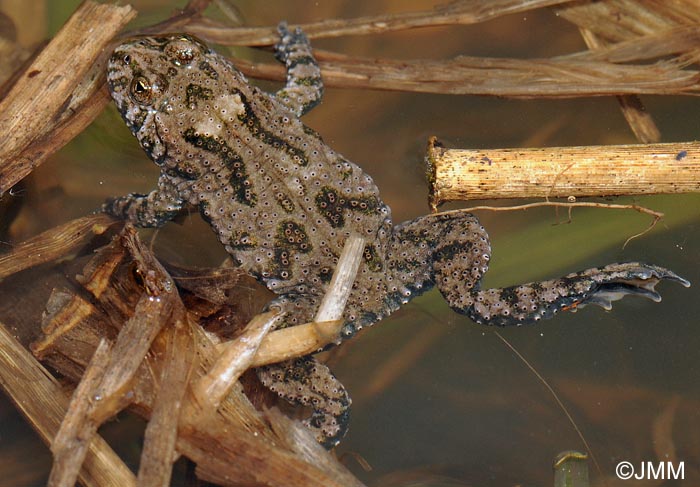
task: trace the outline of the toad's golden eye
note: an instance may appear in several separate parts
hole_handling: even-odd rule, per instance
[[[152,87],[148,79],[142,76],[134,78],[131,84],[130,91],[132,97],[136,102],[146,104],[150,103],[153,95],[152,91]]]

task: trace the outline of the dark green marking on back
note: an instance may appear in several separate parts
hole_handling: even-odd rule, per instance
[[[204,136],[197,133],[194,128],[188,128],[183,135],[185,141],[201,149],[216,155],[223,160],[226,167],[232,172],[229,181],[234,194],[237,201],[253,208],[257,202],[257,196],[253,190],[251,182],[246,171],[245,165],[241,157],[229,147],[227,143],[222,140],[209,136]]]
[[[373,244],[367,244],[364,249],[363,258],[366,264],[368,269],[373,272],[378,272],[382,270],[383,266],[382,259],[376,248]]]
[[[246,125],[253,135],[259,140],[275,148],[283,151],[290,155],[293,162],[298,165],[303,167],[308,165],[308,160],[304,151],[291,145],[287,142],[265,128],[258,117],[253,110],[246,96],[239,90],[233,90],[233,94],[238,94],[246,111],[238,117],[240,121]]]
[[[278,246],[288,248],[297,252],[304,253],[309,253],[313,248],[309,238],[305,230],[304,226],[292,220],[285,220],[279,224],[276,242]]]
[[[229,243],[230,247],[236,250],[248,250],[256,248],[257,244],[256,240],[250,233],[243,231],[233,231],[232,234],[231,239]]]
[[[186,101],[187,105],[191,108],[196,108],[197,104],[199,100],[208,100],[213,98],[213,92],[211,89],[203,87],[199,85],[193,84],[189,84],[186,89]]]
[[[275,193],[275,199],[280,207],[287,213],[293,213],[295,209],[295,206],[292,200],[288,195],[281,192]]]
[[[217,71],[206,61],[202,61],[199,65],[199,69],[203,72],[210,78],[216,80],[218,79],[219,75]]]
[[[364,214],[371,214],[375,212],[378,206],[378,201],[376,196],[353,196],[351,197],[339,196],[337,191],[331,187],[325,186],[321,190],[315,197],[316,206],[319,211],[335,229],[345,226],[345,221],[344,210],[360,212]]]
[[[275,260],[277,265],[276,274],[283,279],[289,279],[292,275],[291,268],[295,253],[307,254],[312,251],[313,247],[304,226],[292,220],[284,220],[279,225],[275,241]]]

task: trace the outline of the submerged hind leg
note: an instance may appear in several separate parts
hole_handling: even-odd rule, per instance
[[[387,259],[390,272],[388,277],[390,305],[394,308],[435,284],[453,309],[467,315],[477,323],[504,326],[526,324],[549,318],[560,311],[574,310],[593,303],[609,310],[613,302],[627,295],[640,295],[656,301],[662,299],[654,288],[660,280],[670,280],[689,286],[688,282],[671,271],[662,267],[635,262],[611,264],[570,274],[557,279],[529,283],[503,288],[479,290],[480,279],[487,270],[490,257],[490,246],[486,233],[474,215],[458,212],[425,216],[395,227]]]
[[[595,304],[610,310],[613,302],[627,295],[639,295],[657,301],[662,299],[654,289],[660,280],[672,280],[689,287],[688,282],[671,271],[662,267],[635,262],[611,264],[603,267],[593,268],[570,274],[557,279],[529,283],[503,288],[480,290],[478,280],[481,271],[486,271],[485,261],[471,242],[463,242],[461,235],[448,234],[436,245],[433,258],[434,279],[442,294],[453,309],[468,316],[477,323],[503,326],[528,324],[549,318],[560,311],[574,311],[589,304]]]
[[[310,407],[313,415],[303,422],[315,433],[317,441],[329,449],[338,444],[347,431],[351,401],[344,387],[333,375],[326,365],[317,362],[311,355],[281,363],[260,367],[256,369],[257,374],[262,383],[272,391],[291,403]]]
[[[324,446],[329,449],[337,445],[347,431],[350,405],[351,401],[344,387],[333,375],[327,366],[318,362],[311,355],[280,363],[263,366],[255,369],[258,377],[262,384],[290,403],[309,407],[312,411],[311,417],[303,422],[314,432],[318,441]],[[279,308],[285,312],[284,326],[292,326],[311,321],[321,301],[319,296],[304,294],[289,294],[278,297],[267,306],[271,308]]]
[[[689,282],[669,270],[662,267],[635,262],[611,264],[603,267],[590,269],[570,274],[558,279],[530,283],[499,289],[475,290],[467,296],[453,296],[448,300],[453,308],[462,313],[466,314],[477,323],[503,326],[529,324],[551,317],[560,311],[573,311],[593,303],[607,310],[612,309],[612,302],[621,299],[627,295],[639,295],[657,302],[662,298],[655,289],[656,284],[662,280],[676,281],[687,287]]]

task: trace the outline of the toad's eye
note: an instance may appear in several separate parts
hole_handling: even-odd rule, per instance
[[[124,55],[123,60],[124,65],[128,66],[131,62],[131,56],[127,54],[128,55]]]
[[[133,79],[130,89],[131,95],[134,100],[139,103],[147,104],[151,102],[152,96],[152,87],[149,81],[143,76],[140,76]]]

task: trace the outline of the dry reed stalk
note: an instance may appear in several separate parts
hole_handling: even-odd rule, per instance
[[[608,44],[606,48],[547,59],[476,58],[463,56],[447,60],[368,59],[315,50],[327,86],[452,94],[470,94],[524,98],[535,97],[567,97],[645,94],[697,94],[698,71],[687,68],[696,55],[700,10],[688,0],[679,0],[678,5],[643,6],[638,3],[617,1],[591,2],[501,0],[497,1],[457,1],[429,10],[345,19],[332,19],[299,25],[311,39],[349,35],[364,35],[432,26],[473,24],[505,15],[553,6],[559,14],[593,36]],[[275,27],[232,27],[202,16],[191,18],[181,24],[183,29],[211,42],[230,45],[267,46],[274,44],[277,38]],[[234,60],[237,67],[250,77],[284,80],[284,70],[278,65]],[[637,110],[633,123],[654,141],[654,130]],[[624,44],[625,60],[604,59],[605,53],[619,52]],[[628,64],[652,58],[665,58],[653,64]],[[634,106],[625,110],[630,113],[636,110]],[[688,15],[677,15],[685,9]],[[626,22],[615,21],[622,16]]]
[[[24,153],[43,138],[54,131],[67,113],[71,113],[67,106],[82,102],[102,84],[95,79],[105,76],[101,73],[83,83],[83,79],[112,38],[135,16],[135,11],[129,6],[119,7],[86,0],[76,11],[51,41],[39,54],[0,103],[0,125],[3,129],[0,135],[0,195],[32,171],[38,164],[37,159]]]
[[[697,95],[700,73],[669,62],[661,62],[645,65],[624,65],[601,61],[563,57],[547,59],[482,58],[462,56],[447,60],[413,60],[373,59],[345,56],[334,53],[316,51],[325,85],[329,87],[386,90],[441,94],[498,96],[514,98],[564,98],[634,94]],[[284,67],[269,63],[254,63],[237,59],[231,61],[246,75],[263,79],[284,80]]]
[[[4,325],[0,325],[0,381],[6,394],[9,396],[45,443],[50,444],[56,435],[68,409],[69,400],[62,387],[50,373],[12,336]],[[83,484],[89,487],[129,487],[135,485],[135,477],[128,468],[100,436],[96,434],[90,442],[85,443],[86,455],[78,476]]]
[[[140,459],[137,480],[139,486],[166,487],[171,486],[172,465],[179,456],[176,450],[179,417],[190,376],[193,372],[194,354],[193,337],[190,332],[186,314],[182,312],[176,314],[170,324],[172,328],[169,333],[160,334],[164,351],[158,364],[160,371],[160,389],[153,402],[151,414],[145,431],[143,447]]]
[[[383,14],[346,19],[331,19],[299,25],[311,39],[356,35],[369,35],[416,28],[449,25],[468,25],[486,21],[505,15],[569,3],[565,0],[503,0],[465,1],[447,2],[428,10],[411,11],[391,14]],[[232,28],[208,18],[200,17],[190,19],[186,26],[188,31],[214,43],[229,45],[268,46],[277,42],[278,35],[275,27],[238,27]]]
[[[50,229],[23,242],[14,246],[12,250],[0,256],[0,279],[34,266],[52,261],[66,256],[74,249],[84,244],[96,235],[104,233],[109,226],[119,223],[118,221],[104,214],[97,214],[76,219]]]
[[[427,156],[430,174],[430,203],[434,208],[445,202],[460,200],[514,198],[533,198],[626,195],[700,192],[700,143],[694,142],[634,145],[509,149],[445,149],[433,138],[429,144]]]
[[[258,411],[251,404],[236,381],[215,412],[190,384],[197,384],[214,365],[217,355],[214,345],[181,301],[170,277],[140,241],[132,227],[127,226],[111,244],[100,249],[85,267],[77,280],[92,297],[89,303],[76,294],[55,293],[42,329],[51,334],[34,343],[32,349],[67,375],[80,381],[64,423],[54,443],[55,462],[50,486],[71,485],[87,444],[101,423],[128,405],[150,419],[138,479],[144,485],[167,485],[172,463],[179,453],[197,462],[198,476],[226,485],[250,484],[276,486],[331,486],[342,487],[362,485],[321,447],[309,432],[290,420]],[[72,319],[73,301],[81,301],[91,311],[78,321]],[[115,344],[105,347],[105,336]],[[80,369],[89,361],[86,371]]]

